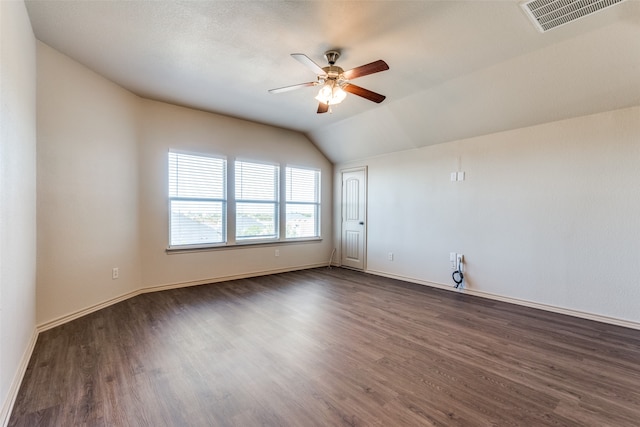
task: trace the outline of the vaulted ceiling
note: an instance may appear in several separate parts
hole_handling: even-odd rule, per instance
[[[125,88],[141,96],[304,132],[332,162],[341,162],[640,104],[640,0],[631,0],[545,33],[539,33],[523,12],[518,1],[88,1],[26,1],[35,37]],[[289,55],[302,52],[324,67],[324,51],[338,48],[342,53],[338,63],[345,70],[383,58],[391,70],[359,78],[356,84],[388,96],[380,105],[351,94],[329,114],[317,114],[316,88],[310,87],[279,94],[268,94],[269,89],[315,80],[315,75]]]

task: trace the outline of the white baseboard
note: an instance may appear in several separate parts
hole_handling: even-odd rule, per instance
[[[537,309],[600,322],[633,329],[640,330],[640,323],[591,313],[544,304],[495,294],[466,288],[460,291],[456,289],[451,285],[428,281],[390,273],[374,270],[367,270],[366,273],[391,278],[408,282],[437,288],[455,292],[459,292],[471,295]]]
[[[221,282],[259,276],[282,273],[293,271],[328,266],[324,262],[299,266],[276,269],[264,270],[185,282],[170,283],[145,287],[119,296],[114,298],[57,318],[37,326],[37,333],[50,329],[125,300],[144,293],[155,292],[166,290]],[[462,292],[472,295],[519,305],[610,324],[640,330],[640,323],[596,314],[513,298],[476,290],[465,288]],[[374,270],[366,270],[367,273],[456,292],[460,292],[450,285]],[[332,266],[340,267],[336,263]]]
[[[37,329],[39,333],[48,330],[66,323],[97,311],[140,294],[140,290],[135,290],[91,306],[65,315],[58,317],[54,319],[38,325]]]
[[[232,280],[275,274],[327,266],[327,263],[314,263],[305,265],[290,267],[257,271],[231,275],[202,279],[191,281],[170,283],[144,287],[121,295],[91,306],[59,317],[41,324],[37,326],[37,331],[42,332],[79,318],[128,299],[144,293],[156,292],[166,290],[209,284]]]
[[[3,403],[0,413],[0,426],[5,427],[8,425],[11,413],[27,368],[37,340],[38,334],[37,329],[34,329],[31,337],[26,349],[25,349],[18,368],[11,383],[6,399]]]
[[[170,283],[141,288],[137,293],[143,293],[156,292],[165,290],[196,286],[234,280],[249,278],[295,271],[322,267],[326,267],[328,263],[317,263],[313,264],[310,264],[292,267],[257,271],[237,274],[197,280],[193,281]]]

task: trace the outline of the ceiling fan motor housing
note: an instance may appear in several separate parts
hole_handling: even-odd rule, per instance
[[[330,65],[334,65],[337,61],[341,55],[339,51],[335,50],[330,50],[326,52],[325,52],[324,56]]]
[[[344,70],[340,67],[334,65],[341,55],[339,51],[335,50],[328,50],[324,55],[326,59],[330,66],[322,67],[326,74],[326,80],[343,80],[339,77],[343,74]]]

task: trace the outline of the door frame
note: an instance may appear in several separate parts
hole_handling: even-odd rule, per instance
[[[343,268],[354,268],[343,265],[344,253],[343,249],[344,223],[344,176],[346,173],[359,172],[363,172],[363,205],[364,213],[363,211],[364,220],[362,248],[362,270],[360,271],[366,272],[367,264],[367,243],[368,221],[368,166],[362,166],[340,169],[340,253],[340,263]]]

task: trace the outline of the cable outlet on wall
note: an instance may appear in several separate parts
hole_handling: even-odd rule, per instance
[[[457,254],[456,257],[456,263],[457,267],[459,264],[459,270],[462,272],[464,268],[463,269],[464,258],[463,254]]]
[[[112,279],[114,280],[119,278],[119,269],[118,267],[114,267],[112,270]]]

